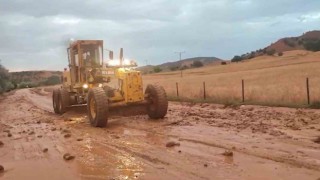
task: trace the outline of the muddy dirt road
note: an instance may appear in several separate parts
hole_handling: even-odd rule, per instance
[[[43,90],[22,89],[8,94],[0,99],[0,163],[4,168],[4,172],[0,173],[0,179],[168,179],[296,179],[304,179],[317,180],[320,176],[320,110],[315,110],[261,107],[257,106],[225,107],[220,105],[180,103],[170,103],[168,115],[162,120],[150,120],[144,115],[129,117],[110,117],[107,128],[92,128],[88,122],[86,115],[86,109],[82,107],[73,108],[67,113],[61,116],[52,113],[50,92]],[[64,153],[69,153],[76,158],[69,160],[63,160]]]

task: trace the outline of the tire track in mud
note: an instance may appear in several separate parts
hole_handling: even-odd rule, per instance
[[[293,159],[289,157],[279,156],[276,155],[272,156],[269,154],[264,153],[260,152],[256,152],[248,150],[244,148],[237,149],[233,148],[235,146],[229,145],[224,145],[211,142],[206,142],[198,140],[192,139],[182,138],[178,138],[182,141],[187,141],[189,142],[202,144],[208,146],[216,147],[231,150],[236,152],[240,152],[249,155],[254,156],[265,159],[274,161],[275,162],[283,163],[287,164],[300,168],[302,167],[314,170],[316,170],[320,171],[320,167],[318,163],[313,163],[302,162],[298,160]]]
[[[286,157],[282,155],[272,154],[267,154],[266,152],[250,151],[249,149],[245,148],[234,148],[235,146],[231,144],[222,144],[221,142],[217,143],[211,141],[209,142],[198,140],[196,139],[184,138],[180,136],[176,135],[169,134],[167,135],[163,133],[159,133],[153,130],[149,130],[141,128],[124,125],[127,128],[148,132],[163,136],[172,137],[177,139],[180,141],[187,141],[193,143],[206,145],[207,146],[230,150],[237,152],[243,153],[248,155],[257,157],[262,158],[267,160],[271,160],[275,162],[283,163],[294,166],[300,168],[302,167],[314,170],[316,170],[320,171],[320,167],[319,163],[316,162],[318,161],[308,162],[303,162],[300,160],[296,159],[292,159],[295,157]],[[165,127],[168,124],[164,124]],[[288,152],[285,153],[288,154]]]
[[[175,165],[169,159],[175,159],[172,153],[167,154],[166,149],[161,146],[155,147],[146,142],[143,136],[139,137],[126,137],[114,138],[115,133],[109,130],[105,129],[99,129],[95,132],[90,132],[91,136],[96,137],[96,134],[99,134],[99,138],[95,138],[92,143],[96,149],[104,149],[107,153],[106,157],[111,154],[110,149],[114,152],[122,154],[124,156],[129,156],[126,158],[130,159],[130,157],[139,158],[142,164],[147,164],[147,169],[151,168],[150,172],[165,170],[171,176],[165,175],[171,178],[175,176],[177,179],[180,176],[184,177],[188,179],[211,179],[207,177],[204,177],[189,170],[185,169]],[[87,124],[82,124],[80,125],[76,125],[72,127],[74,135],[75,134],[81,133],[76,129],[80,129],[81,125],[85,132],[87,129],[92,130],[92,127]],[[100,158],[106,158],[104,154],[98,152]],[[144,139],[144,142],[138,143],[135,141],[140,141],[140,139]],[[163,159],[164,154],[170,158]],[[163,152],[159,154],[159,149],[163,151]],[[131,146],[126,143],[130,142]]]
[[[0,174],[3,179],[77,179],[72,168],[62,158],[63,151],[67,151],[68,147],[63,147],[61,151],[57,151],[55,147],[62,145],[63,141],[58,132],[51,131],[51,128],[55,127],[53,121],[56,117],[51,113],[37,107],[27,98],[27,95],[20,91],[9,95],[4,100],[0,102],[0,124],[5,124],[5,126],[0,125],[0,134],[5,146],[1,147],[1,162],[5,168],[5,172]],[[10,132],[13,137],[4,137],[3,132]],[[46,147],[50,151],[43,152]],[[51,170],[55,168],[55,172]]]

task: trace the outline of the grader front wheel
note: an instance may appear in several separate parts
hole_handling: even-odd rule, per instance
[[[165,118],[163,117],[167,114],[168,106],[168,102],[167,98],[166,93],[163,87],[158,85],[148,85],[145,92],[147,95],[147,99],[149,102],[147,106],[147,112],[149,117],[153,119],[154,119]]]
[[[61,114],[65,113],[67,111],[67,107],[69,107],[70,103],[70,96],[68,91],[64,89],[59,89],[58,92],[58,99],[57,97],[58,101],[57,100],[58,108],[58,113]]]
[[[57,114],[61,113],[59,111],[59,107],[58,96],[59,90],[58,89],[54,89],[53,92],[52,96],[53,108],[55,113]]]
[[[105,92],[102,88],[92,88],[94,89],[90,89],[88,94],[87,109],[89,119],[92,126],[97,127],[105,127],[107,123],[108,117],[108,100],[107,96]]]

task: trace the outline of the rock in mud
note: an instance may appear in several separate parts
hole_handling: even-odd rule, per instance
[[[82,138],[78,138],[77,141],[82,141],[83,139]]]
[[[9,132],[7,136],[9,137],[12,137],[12,134],[10,133]]]
[[[115,135],[111,135],[112,138],[119,139],[120,137],[121,136]]]
[[[71,134],[65,134],[64,137],[67,138],[71,137]]]
[[[320,144],[320,135],[319,137],[313,140],[313,142]]]
[[[63,128],[62,133],[70,133],[70,130],[64,129]]]
[[[233,152],[229,150],[226,150],[226,151],[222,153],[222,155],[227,156],[233,156]]]
[[[3,173],[4,172],[4,168],[1,164],[0,166],[0,173]]]
[[[42,122],[39,120],[35,122],[38,124],[40,124]]]
[[[36,137],[41,138],[42,138],[42,135],[39,135]]]
[[[167,147],[181,146],[180,145],[180,143],[172,141],[171,141],[167,143],[166,146]]]
[[[44,148],[43,151],[44,153],[48,152],[48,148]]]
[[[3,132],[10,133],[10,130],[3,130]]]
[[[51,128],[51,131],[56,131],[56,128]]]
[[[0,147],[4,146],[4,144],[1,140],[0,143]]]
[[[32,131],[27,134],[31,135],[36,134],[34,133],[36,132]]]
[[[204,167],[208,167],[208,164],[204,164]]]
[[[66,153],[63,155],[63,159],[67,161],[71,160],[75,158],[76,157],[69,154],[70,153]]]

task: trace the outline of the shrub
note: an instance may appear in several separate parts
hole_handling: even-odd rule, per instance
[[[153,67],[155,68],[153,69],[155,73],[161,72],[162,70],[160,67],[156,66],[157,67]]]
[[[183,70],[190,68],[186,65],[183,66],[178,69]]]
[[[279,52],[278,55],[279,56],[283,56],[283,52]]]
[[[8,71],[5,67],[0,64],[0,94],[10,89],[12,84],[10,81],[10,77]]]
[[[287,45],[291,47],[295,47],[295,43],[289,39],[284,39],[283,42]],[[295,40],[295,39],[294,38],[294,40]]]
[[[223,61],[222,60],[221,65],[227,65],[227,62]]]
[[[320,51],[320,40],[309,40],[305,42],[304,45],[305,49],[307,50],[317,52],[315,51]]]
[[[231,62],[238,62],[244,59],[241,58],[243,57],[241,57],[237,55],[235,56],[231,59]]]
[[[179,67],[175,66],[174,67],[170,67],[171,72],[172,71],[175,71],[179,69]]]
[[[266,51],[267,55],[272,56],[276,53],[276,50],[275,49],[271,49]]]
[[[246,57],[249,59],[251,59],[255,57],[255,53],[253,52],[252,52]]]
[[[200,61],[193,61],[192,65],[190,66],[198,68],[196,67],[202,67],[203,65],[204,64]]]
[[[54,85],[62,83],[61,82],[60,77],[55,75],[53,75],[49,77],[44,83],[46,85]]]

